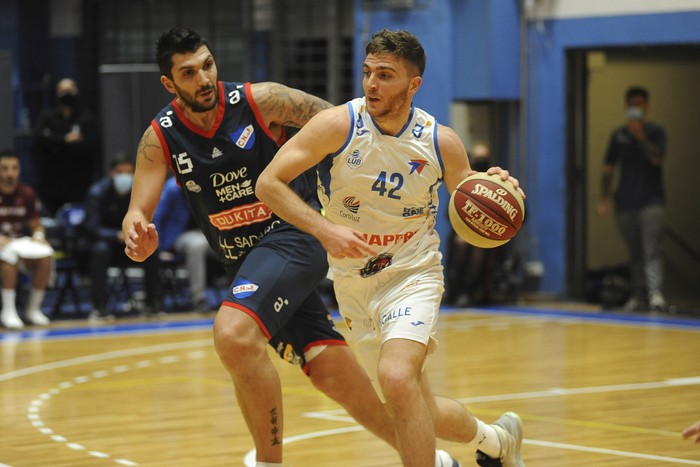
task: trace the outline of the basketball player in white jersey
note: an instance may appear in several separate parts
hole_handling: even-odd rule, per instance
[[[465,148],[454,131],[437,123],[433,117],[411,103],[421,84],[426,58],[419,40],[409,32],[384,30],[374,34],[366,49],[363,84],[365,96],[316,114],[281,150],[257,180],[256,195],[282,218],[317,237],[327,251],[337,300],[358,354],[395,421],[401,459],[406,466],[424,466],[433,464],[436,437],[466,443],[476,449],[477,463],[482,466],[521,467],[522,422],[516,413],[507,412],[491,425],[480,421],[455,401],[433,395],[423,371],[427,355],[434,349],[438,312],[443,291],[443,275],[438,236],[434,228],[438,203],[437,188],[443,180],[450,192],[471,173]],[[287,185],[304,170],[317,165],[320,194],[326,217],[311,209]],[[511,182],[524,195],[517,180],[496,166],[488,170]]]

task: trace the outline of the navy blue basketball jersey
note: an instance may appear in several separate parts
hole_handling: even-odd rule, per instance
[[[254,194],[255,184],[260,174],[272,159],[285,139],[285,134],[277,141],[262,120],[251,93],[250,83],[218,82],[218,110],[215,124],[207,131],[198,128],[188,119],[175,99],[158,113],[151,123],[160,140],[166,160],[184,191],[196,222],[207,238],[210,245],[224,263],[232,265],[239,262],[256,243],[272,230],[292,228],[272,213]],[[306,173],[294,181],[291,186],[303,199],[316,208],[320,207],[316,197],[315,175]]]

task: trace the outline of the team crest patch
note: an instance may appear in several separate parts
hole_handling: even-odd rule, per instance
[[[240,148],[243,149],[248,150],[252,148],[255,142],[255,131],[251,123],[245,127],[242,127],[233,132],[229,134],[230,139]]]
[[[363,161],[360,155],[360,151],[356,149],[347,157],[346,162],[347,166],[352,169],[356,169],[360,167],[362,165]]]
[[[232,289],[232,293],[234,297],[240,299],[249,297],[255,293],[258,290],[259,286],[250,282],[239,279],[237,280]]]

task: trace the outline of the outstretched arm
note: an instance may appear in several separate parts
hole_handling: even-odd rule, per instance
[[[333,105],[322,99],[299,90],[275,82],[251,83],[251,92],[265,124],[271,128],[285,126],[300,128],[306,124],[312,117],[322,110],[330,109]]]
[[[337,258],[358,257],[375,254],[366,243],[360,232],[350,228],[333,224],[303,201],[300,197],[289,188],[288,184],[302,172],[316,165],[327,155],[337,151],[343,144],[350,130],[350,119],[347,107],[339,106],[319,113],[279,150],[276,156],[259,177],[256,186],[256,196],[273,210],[281,218],[318,238],[329,254]]]
[[[168,170],[160,142],[153,127],[149,126],[146,130],[139,144],[136,159],[136,167],[129,208],[122,224],[122,230],[126,244],[125,253],[134,261],[142,262],[158,248],[158,236],[155,226],[152,222],[153,216],[157,207]]]

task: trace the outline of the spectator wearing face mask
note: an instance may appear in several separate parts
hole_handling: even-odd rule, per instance
[[[36,188],[44,206],[49,215],[54,215],[60,206],[69,202],[82,202],[91,183],[100,157],[98,131],[96,123],[92,115],[82,107],[78,87],[74,80],[65,77],[56,84],[56,106],[42,112],[38,118],[34,132],[35,140],[34,170],[36,177]]]
[[[107,269],[113,266],[123,266],[135,267],[136,263],[131,262],[124,253],[125,243],[121,228],[122,220],[128,209],[135,167],[133,162],[123,153],[117,153],[111,162],[110,174],[90,187],[85,202],[85,214],[84,229],[89,241],[90,261],[90,270],[93,310],[89,318],[98,320],[112,317],[106,311],[107,295]],[[154,314],[161,311],[160,294],[159,265],[157,255],[139,264],[144,268],[144,286],[146,294],[146,309],[140,310],[146,314]]]
[[[666,160],[667,136],[663,126],[648,120],[650,108],[650,95],[647,89],[637,86],[628,88],[624,98],[626,122],[613,131],[605,154],[601,182],[601,196],[598,206],[598,215],[606,218],[613,210],[620,231],[628,247],[631,282],[631,294],[623,309],[630,311],[664,311],[668,307],[662,290],[664,277],[661,241],[664,228],[665,202],[665,190],[663,178],[663,166]],[[617,186],[613,190],[613,183],[617,179]]]

